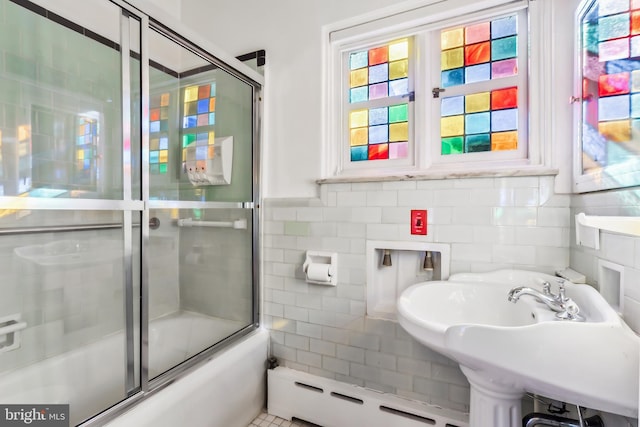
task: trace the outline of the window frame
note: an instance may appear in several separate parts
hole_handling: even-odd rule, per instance
[[[323,132],[322,171],[324,179],[343,179],[378,176],[402,176],[427,175],[433,172],[441,174],[443,170],[472,170],[481,173],[501,168],[518,168],[522,169],[543,168],[542,155],[546,153],[544,164],[549,164],[549,150],[540,146],[539,141],[531,146],[532,122],[540,122],[539,115],[531,113],[532,70],[530,66],[532,59],[539,56],[538,47],[531,49],[532,36],[532,5],[526,0],[481,0],[471,5],[465,4],[464,0],[445,0],[445,2],[431,3],[409,11],[396,8],[388,8],[380,13],[388,15],[374,18],[370,15],[341,22],[322,28],[325,37],[324,62]],[[409,103],[414,115],[408,119],[413,132],[413,161],[403,165],[382,164],[379,160],[362,162],[370,164],[354,168],[347,166],[350,159],[345,156],[349,143],[345,138],[348,127],[344,106],[348,101],[348,91],[345,92],[344,55],[360,47],[388,42],[401,38],[408,37],[413,39],[413,58],[412,65],[415,77],[428,68],[429,59],[423,53],[426,45],[434,46],[434,38],[440,37],[440,30],[457,25],[467,25],[484,20],[489,20],[518,13],[519,36],[519,70],[526,70],[519,73],[517,79],[524,78],[520,85],[524,98],[519,100],[519,108],[525,108],[519,119],[519,149],[516,158],[504,159],[505,155],[497,152],[479,153],[467,153],[463,156],[451,156],[452,160],[441,161],[441,145],[439,131],[440,106],[431,102],[431,88],[440,86],[440,44],[430,52],[438,57],[436,74],[433,70],[437,65],[430,66],[431,77],[413,80],[414,102]],[[500,78],[495,84],[502,88],[516,85],[503,84],[506,78]],[[437,129],[431,125],[437,116]],[[437,85],[430,84],[437,78]],[[459,157],[470,156],[463,160]]]

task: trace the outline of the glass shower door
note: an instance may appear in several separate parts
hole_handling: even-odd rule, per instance
[[[156,377],[255,323],[254,290],[254,167],[253,160],[255,91],[251,85],[226,70],[207,55],[173,34],[165,34],[151,29],[149,39],[149,89],[150,95],[148,156],[150,225],[148,240],[149,350],[149,378]]]

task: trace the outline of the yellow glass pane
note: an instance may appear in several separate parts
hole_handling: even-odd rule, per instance
[[[408,122],[403,122],[399,123],[394,123],[389,125],[389,141],[392,142],[404,141],[408,141]]]
[[[215,96],[214,98],[210,98],[209,105],[209,112],[214,112],[215,110],[216,100]]]
[[[349,127],[352,128],[364,127],[368,126],[368,110],[364,109],[365,110],[357,110],[350,112],[349,119],[349,123],[350,123]]]
[[[360,69],[354,70],[350,72],[350,87],[354,87],[363,86],[368,84],[368,68],[364,68]]]
[[[169,93],[165,93],[161,95],[161,101],[160,105],[163,106],[167,106],[169,105],[170,95]]]
[[[162,108],[160,111],[160,119],[163,120],[167,120],[168,118],[168,108]]]
[[[463,48],[457,48],[449,50],[441,52],[441,70],[445,70],[462,67],[464,63],[464,57]]]
[[[160,150],[159,155],[159,162],[162,163],[167,163],[168,161],[168,150]]]
[[[77,160],[84,160],[84,150],[82,149],[78,150],[77,151]]]
[[[214,145],[215,141],[215,133],[214,131],[210,131],[209,133],[208,140],[208,144],[210,145]]]
[[[456,47],[462,46],[464,41],[463,28],[459,28],[447,31],[441,32],[441,50],[450,49]]]
[[[196,86],[193,86],[185,88],[185,97],[184,102],[189,102],[194,101],[198,99],[198,87]]]
[[[465,101],[465,113],[472,113],[484,111],[488,111],[490,108],[490,92],[476,93],[478,94],[467,95]]]
[[[406,59],[389,63],[389,78],[390,80],[402,78],[408,76],[408,60]]]
[[[389,61],[394,61],[408,58],[408,40],[405,39],[400,41],[393,43],[389,45]]]
[[[445,137],[463,135],[464,133],[464,116],[460,115],[456,116],[445,117],[441,118],[441,137]]]
[[[598,127],[599,133],[608,139],[612,141],[619,142],[627,142],[631,140],[631,128],[629,120],[621,120],[623,121],[599,122]]]
[[[513,150],[517,149],[518,139],[518,131],[513,131],[511,132],[507,132],[491,133],[491,150],[494,151]]]
[[[150,138],[149,143],[149,149],[152,150],[157,150],[159,147],[159,138]]]
[[[364,127],[366,128],[361,128],[351,129],[350,134],[350,146],[366,145],[368,142],[368,128]]]
[[[185,162],[186,160],[186,149],[183,149],[182,152],[182,162]]]

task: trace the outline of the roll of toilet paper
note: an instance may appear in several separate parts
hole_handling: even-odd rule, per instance
[[[330,270],[330,264],[313,264],[313,263],[308,266],[307,273],[307,280],[315,282],[327,282],[327,283],[331,281]]]

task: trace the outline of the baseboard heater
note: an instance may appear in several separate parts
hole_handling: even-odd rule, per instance
[[[444,409],[439,407],[389,394],[317,376],[283,367],[268,370],[268,413],[289,420],[296,418],[325,427],[345,427],[357,424],[369,427],[423,427],[427,426],[444,427],[468,427],[468,414]]]

